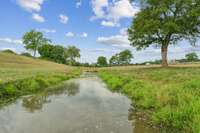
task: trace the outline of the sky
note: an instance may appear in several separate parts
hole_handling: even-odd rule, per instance
[[[66,46],[74,45],[81,50],[81,57],[80,62],[87,62],[91,63],[96,62],[97,56],[105,56],[109,58],[113,55],[123,50],[127,49],[131,50],[134,56],[133,63],[159,59],[161,58],[160,53],[160,49],[155,47],[151,47],[141,51],[137,51],[135,48],[130,46],[126,30],[134,19],[136,13],[140,11],[139,3],[131,3],[127,0],[1,0],[0,9],[0,50],[10,49],[18,53],[25,52],[24,46],[22,42],[22,38],[25,33],[33,29],[44,33],[45,37],[51,39],[54,44]],[[196,47],[192,47],[189,42],[184,40],[175,45],[169,47],[169,60],[174,59],[179,59],[184,58],[185,54],[191,52],[197,52],[200,57],[200,41],[198,41]]]

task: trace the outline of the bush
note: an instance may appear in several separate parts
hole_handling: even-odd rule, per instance
[[[6,85],[5,88],[5,94],[3,95],[11,96],[15,95],[16,91],[13,85]]]
[[[48,79],[47,77],[47,79],[43,76],[36,76],[35,81],[39,84],[40,88],[44,88],[48,86],[49,86]]]

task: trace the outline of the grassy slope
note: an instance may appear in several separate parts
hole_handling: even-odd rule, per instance
[[[163,127],[167,127],[170,131],[167,132],[185,132],[189,133],[191,132],[196,133],[200,133],[200,82],[200,66],[195,65],[195,67],[172,67],[167,69],[155,68],[124,67],[106,68],[100,71],[100,75],[104,81],[108,84],[109,88],[113,89],[115,91],[120,91],[130,97],[138,108],[142,109],[147,112],[151,111],[150,115],[150,119],[156,124],[162,125]]]
[[[47,74],[56,73],[60,72],[69,73],[73,71],[73,68],[65,65],[58,64],[51,62],[38,59],[34,59],[27,57],[17,55],[6,53],[0,52],[0,82],[6,82],[16,80],[23,78],[27,78],[38,74]]]
[[[48,87],[53,86],[80,74],[80,72],[78,69],[64,65],[58,64],[52,62],[21,56],[13,54],[5,53],[0,53],[0,106],[5,104],[15,99],[20,96],[39,92],[44,91],[48,91],[53,88]]]

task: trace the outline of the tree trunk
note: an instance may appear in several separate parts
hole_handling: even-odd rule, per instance
[[[35,49],[33,52],[34,52],[33,55],[34,58],[36,54],[36,53]]]
[[[36,50],[34,50],[34,55],[33,55],[35,59],[36,55]]]
[[[161,50],[162,60],[162,67],[168,67],[168,61],[167,57],[168,49],[168,44],[166,45],[167,44],[162,44]]]

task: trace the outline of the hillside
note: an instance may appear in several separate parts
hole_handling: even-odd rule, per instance
[[[72,69],[74,68],[65,65],[59,64],[52,62],[42,60],[38,59],[35,59],[23,56],[12,54],[8,53],[0,52],[0,82],[10,81],[11,80],[15,80],[32,76],[40,74],[44,75],[45,74],[55,73],[62,72],[69,73],[74,70]]]

